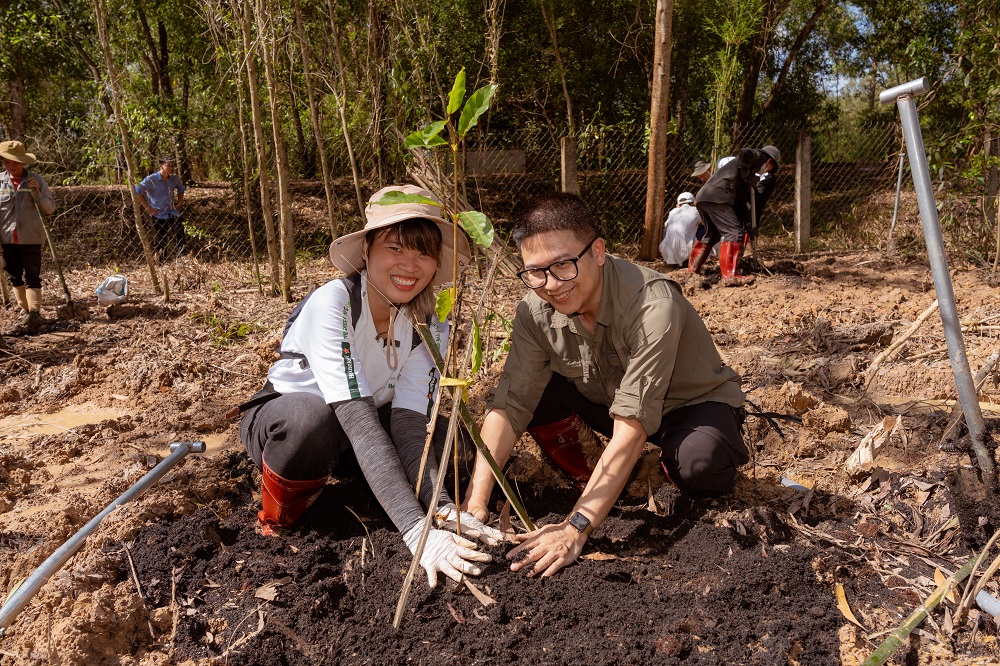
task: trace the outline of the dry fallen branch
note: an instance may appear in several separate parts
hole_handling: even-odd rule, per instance
[[[878,368],[882,362],[889,360],[899,352],[905,343],[938,308],[940,303],[936,299],[926,310],[921,313],[910,327],[873,360],[865,372],[865,389],[866,391],[875,375]]]
[[[899,429],[901,422],[901,416],[897,417],[888,416],[867,434],[845,464],[845,470],[850,477],[855,478],[871,470],[875,459],[883,448],[890,440],[892,435]]]
[[[960,400],[957,400],[953,407],[946,426],[938,443],[940,451],[953,451],[958,450],[953,441],[958,438],[950,435],[964,415],[964,411]],[[997,365],[1000,360],[1000,350],[993,353],[984,363],[977,372],[974,379],[974,384],[977,395],[988,377]]]

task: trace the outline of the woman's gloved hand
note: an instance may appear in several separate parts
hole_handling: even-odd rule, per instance
[[[437,584],[437,573],[440,572],[459,583],[464,575],[481,575],[481,569],[472,562],[490,562],[491,555],[477,551],[475,543],[444,530],[431,529],[420,558],[420,563],[427,573],[429,586],[433,589]],[[424,523],[418,523],[403,534],[403,539],[411,553],[415,553]]]
[[[439,507],[435,515],[435,527],[456,532],[458,527],[458,516],[460,520],[462,536],[466,536],[476,539],[487,545],[495,545],[503,541],[503,534],[498,530],[486,525],[472,514],[465,511],[459,513],[454,503],[448,503]]]

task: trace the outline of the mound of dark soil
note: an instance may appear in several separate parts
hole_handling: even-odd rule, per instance
[[[256,504],[251,498],[252,467],[237,453],[224,466],[235,481],[231,513],[223,517],[206,506],[185,519],[153,523],[139,533],[130,552],[152,608],[177,608],[175,625],[161,627],[170,631],[176,660],[221,657],[243,665],[373,663],[505,664],[514,663],[579,664],[788,664],[790,658],[810,665],[839,664],[836,630],[842,622],[829,589],[819,583],[810,563],[817,553],[799,545],[766,544],[699,520],[710,502],[671,497],[674,515],[657,515],[643,505],[616,510],[589,542],[580,561],[549,579],[533,579],[507,570],[504,547],[491,549],[494,560],[474,582],[497,601],[485,607],[465,589],[444,581],[430,591],[420,570],[398,631],[391,625],[410,554],[361,480],[349,478],[330,484],[297,526],[279,538],[262,537],[254,528]],[[539,523],[561,520],[575,499],[567,492],[546,488],[523,498],[534,515],[551,510]],[[121,579],[130,576],[127,562],[122,564]],[[674,492],[664,485],[659,494]]]

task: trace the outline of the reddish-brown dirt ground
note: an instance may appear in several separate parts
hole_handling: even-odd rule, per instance
[[[145,495],[110,514],[79,552],[35,596],[0,640],[0,664],[514,664],[858,664],[936,589],[938,576],[956,572],[1000,527],[962,432],[946,452],[939,447],[956,391],[939,315],[931,316],[895,355],[866,377],[865,370],[936,298],[924,255],[911,249],[889,259],[880,252],[831,250],[793,257],[772,240],[762,248],[767,272],[748,288],[722,289],[715,278],[695,282],[659,262],[651,266],[679,279],[757,408],[801,417],[801,423],[781,421],[781,436],[759,419],[749,418],[745,432],[754,454],[730,496],[716,500],[692,500],[665,484],[652,451],[643,459],[628,490],[576,563],[548,580],[531,579],[507,570],[504,546],[490,549],[495,559],[475,582],[495,602],[485,606],[465,589],[442,583],[432,592],[419,574],[397,631],[391,623],[410,555],[359,477],[343,468],[296,527],[280,538],[266,538],[253,529],[260,479],[222,413],[260,387],[290,305],[257,294],[248,266],[183,258],[166,266],[171,300],[154,295],[144,265],[130,266],[133,298],[125,305],[105,312],[90,294],[108,272],[102,267],[68,271],[69,288],[92,309],[89,322],[55,321],[33,336],[17,330],[14,309],[0,310],[0,596],[5,597],[53,551],[165,456],[172,441],[206,440],[208,453],[189,456]],[[893,655],[889,664],[998,663],[997,626],[974,606],[964,618],[957,612],[963,585]],[[958,264],[951,272],[973,373],[997,349],[1000,309],[992,273]],[[534,522],[561,521],[576,497],[565,480],[541,461],[535,444],[525,437],[507,471]],[[862,439],[888,416],[900,421],[870,470],[852,479],[843,467]],[[478,414],[502,360],[501,316],[487,326],[486,364],[469,401]],[[336,276],[324,262],[300,263],[295,297]],[[501,277],[488,307],[508,318],[522,291],[514,280]],[[991,434],[1000,415],[1000,391],[993,375],[981,387],[980,401]],[[50,319],[61,300],[52,274],[43,304]],[[469,298],[478,298],[478,277],[467,275]],[[806,489],[783,487],[782,478]]]

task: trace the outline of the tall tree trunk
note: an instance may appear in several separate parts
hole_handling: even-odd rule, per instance
[[[131,183],[138,182],[136,165],[132,154],[129,134],[122,111],[117,90],[117,76],[106,27],[106,14],[102,0],[92,0],[95,13],[95,19],[107,69],[110,95],[117,126],[120,136],[130,184],[127,188],[131,196],[135,223],[150,273],[152,286],[156,294],[162,293],[157,272],[156,260],[144,220],[137,193]]]
[[[656,258],[663,228],[664,214],[666,142],[668,127],[669,93],[673,0],[657,0],[656,7],[654,52],[653,60],[650,140],[648,156],[646,207],[644,231],[639,258],[648,262]]]
[[[320,104],[312,80],[312,58],[303,24],[300,4],[300,0],[295,0],[295,6],[296,26],[300,47],[311,122],[318,152],[327,204],[329,224],[332,238],[336,238],[339,234],[339,225],[336,221],[339,217],[339,204],[333,189],[327,152],[321,129]]]
[[[812,14],[803,26],[792,46],[787,53],[783,64],[766,100],[762,104],[757,119],[769,110],[783,88],[792,64],[808,38],[814,29],[819,18],[829,5],[832,0],[819,0]],[[873,107],[874,99],[874,93],[871,98]]]
[[[743,147],[744,140],[752,131],[751,124],[754,119],[754,105],[761,72],[766,58],[767,48],[779,19],[790,4],[790,0],[766,0],[763,14],[756,33],[751,41],[743,74],[743,81],[732,131],[732,153]]]
[[[264,220],[272,293],[280,293],[279,275],[280,265],[277,236],[274,226],[274,218],[271,200],[271,185],[268,170],[267,146],[272,143],[263,130],[263,117],[259,95],[259,84],[253,45],[250,0],[231,0],[232,6],[240,21],[248,87],[251,103],[251,110],[257,156],[261,209]]]
[[[261,38],[259,42],[264,64],[266,81],[270,92],[269,103],[274,144],[274,158],[278,187],[280,243],[281,291],[286,304],[291,302],[291,278],[294,265],[294,243],[290,188],[290,179],[287,156],[287,147],[281,126],[280,107],[278,97],[280,86],[276,73],[275,64],[277,45],[276,31],[270,18],[281,13],[266,0],[256,0],[256,20]]]
[[[385,12],[381,10],[378,0],[369,0],[369,63],[374,63],[374,67],[370,66],[366,68],[366,75],[369,80],[369,88],[371,92],[371,136],[374,159],[374,169],[377,182],[380,188],[385,183],[386,173],[385,155],[386,149],[385,117],[386,99],[385,71],[387,31]]]
[[[349,131],[345,108],[346,86],[346,73],[343,61],[338,29],[333,10],[332,0],[327,0],[331,30],[333,39],[334,53],[338,72],[339,86],[331,83],[330,88],[336,102],[341,122],[342,132],[348,154],[359,211],[359,215],[363,223],[365,222],[365,207],[361,190],[357,164]]]
[[[289,57],[288,82],[290,109],[290,114],[295,132],[298,146],[299,157],[301,164],[301,174],[304,179],[315,179],[316,171],[315,157],[311,143],[306,140],[299,110],[299,102],[295,91],[294,72],[291,57]]]
[[[542,16],[549,33],[561,83],[566,107],[568,132],[572,136],[576,136],[572,101],[568,89],[568,85],[565,72],[562,61],[558,42],[556,26],[554,5],[551,4],[551,0],[541,0],[540,4]],[[546,11],[546,6],[548,2],[548,11]]]
[[[15,71],[9,81],[10,109],[11,125],[9,129],[10,139],[23,141],[27,134],[24,92],[24,80],[20,73],[22,69],[15,58]]]

